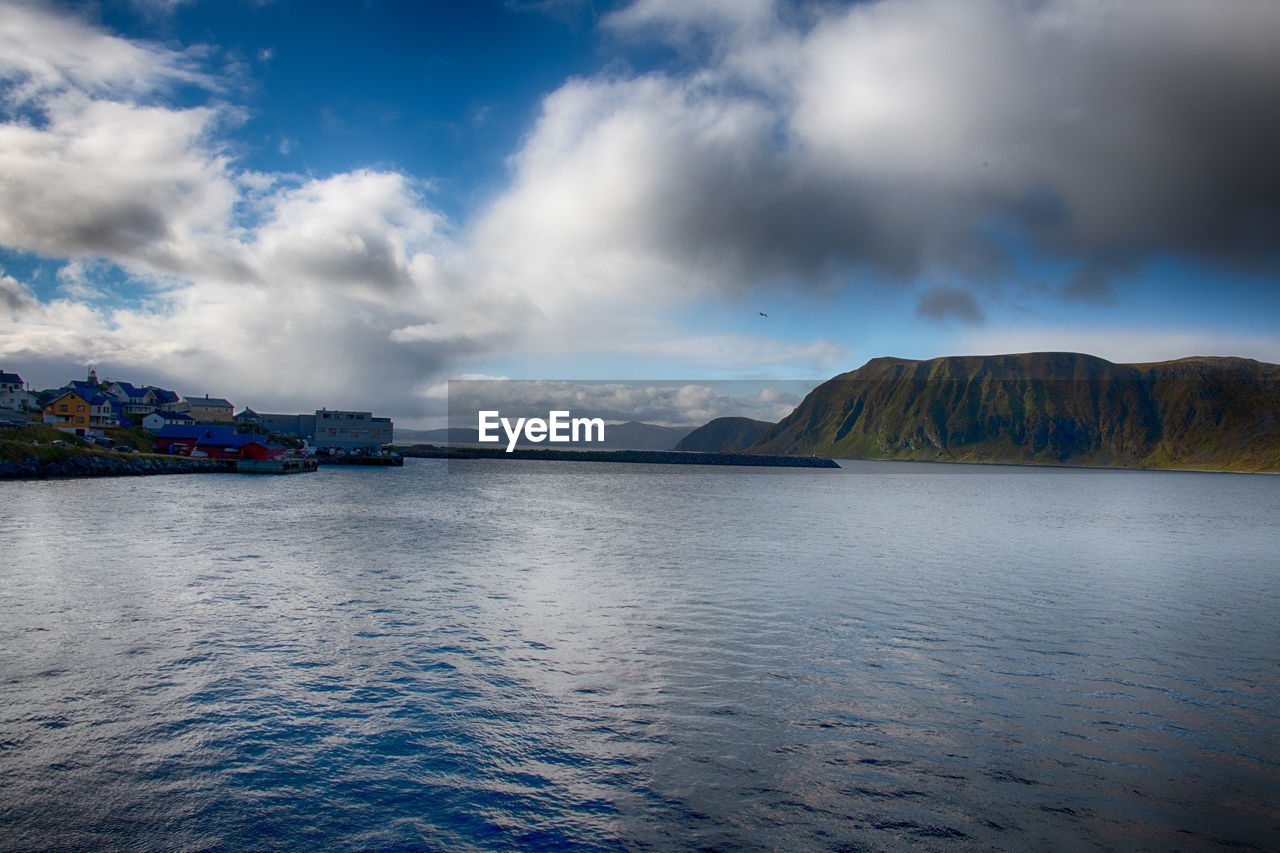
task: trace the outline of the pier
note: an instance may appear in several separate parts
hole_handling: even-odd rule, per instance
[[[292,474],[318,471],[318,465],[314,458],[300,457],[281,457],[273,459],[244,459],[236,460],[236,472],[254,474]]]
[[[349,454],[333,456],[318,455],[315,460],[322,465],[361,466],[403,466],[404,458],[400,455],[389,455],[375,456]]]

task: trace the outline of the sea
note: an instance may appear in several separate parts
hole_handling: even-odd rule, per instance
[[[0,851],[246,851],[267,850],[472,851],[1280,850],[1280,476],[845,461],[839,470],[409,459],[403,468],[337,468],[297,476],[183,475],[0,484]]]

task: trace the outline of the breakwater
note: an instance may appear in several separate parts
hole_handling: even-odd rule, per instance
[[[101,453],[80,453],[51,459],[28,456],[15,460],[0,460],[0,479],[51,479],[205,473],[231,473],[236,471],[235,460],[195,459],[174,456],[128,455]]]
[[[509,452],[500,448],[460,447],[440,447],[432,445],[417,445],[397,450],[403,456],[425,458],[466,459],[512,459],[558,461],[737,466],[772,467],[840,468],[833,460],[819,457],[671,451],[629,450],[601,451],[537,449],[518,448]]]

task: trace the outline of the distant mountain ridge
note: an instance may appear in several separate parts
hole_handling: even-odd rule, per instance
[[[746,452],[838,457],[1133,467],[1161,467],[1280,472],[1280,365],[1227,357],[1193,357],[1158,363],[1118,364],[1085,354],[1055,352],[989,356],[956,356],[921,361],[880,357],[816,387],[793,413],[766,431]]]
[[[713,420],[689,433],[675,445],[675,450],[682,451],[711,452],[735,452],[744,450],[757,442],[763,434],[776,425],[772,423],[741,417],[720,417]]]

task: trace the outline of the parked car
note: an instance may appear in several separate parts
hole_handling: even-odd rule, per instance
[[[53,446],[63,447],[68,446],[66,442],[62,440],[54,440],[49,443]]]
[[[135,449],[129,446],[118,446],[113,449],[119,452],[128,453],[132,453],[137,452]]]

